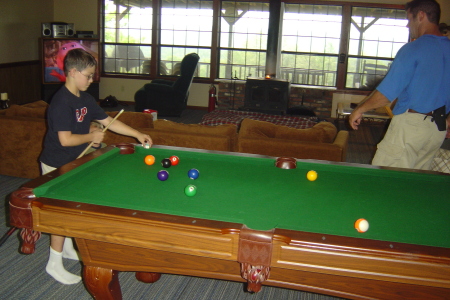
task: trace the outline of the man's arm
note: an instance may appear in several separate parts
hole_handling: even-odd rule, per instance
[[[349,117],[349,122],[351,126],[354,130],[357,130],[362,118],[363,113],[378,108],[383,107],[389,104],[390,102],[382,93],[375,89],[371,94],[362,101],[359,104],[353,111]]]

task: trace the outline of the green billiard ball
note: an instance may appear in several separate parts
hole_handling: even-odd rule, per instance
[[[190,197],[195,195],[197,191],[197,187],[191,184],[189,185],[187,185],[185,189],[185,194]]]

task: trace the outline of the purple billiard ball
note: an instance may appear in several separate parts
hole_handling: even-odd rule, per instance
[[[191,179],[197,179],[199,176],[199,171],[196,169],[190,169],[188,172],[188,177]]]
[[[169,174],[166,170],[162,170],[157,173],[157,178],[161,181],[166,181],[168,179],[169,175]]]

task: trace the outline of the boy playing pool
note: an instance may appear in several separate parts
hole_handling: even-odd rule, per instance
[[[102,130],[90,130],[91,121],[95,120],[106,127],[112,120],[97,104],[95,99],[86,92],[93,79],[97,63],[94,57],[83,49],[74,49],[68,52],[64,60],[64,70],[66,77],[66,83],[53,97],[47,113],[48,130],[45,137],[43,151],[40,158],[43,175],[74,160],[80,155],[90,142],[100,145],[104,137]],[[50,255],[45,271],[62,284],[74,284],[80,281],[81,277],[66,271],[61,258],[78,259],[78,255],[73,246],[72,239],[63,236],[51,235]],[[140,143],[151,145],[153,140],[149,136],[138,131],[117,120],[108,127],[114,132],[136,138]]]

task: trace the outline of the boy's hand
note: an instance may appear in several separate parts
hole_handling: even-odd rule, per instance
[[[136,137],[143,146],[148,145],[150,147],[152,146],[153,142],[150,136],[146,134],[139,132],[137,137]]]
[[[90,133],[93,133],[95,131],[102,131],[99,127],[93,126],[91,125],[90,129]],[[94,142],[92,146],[93,148],[97,148],[100,147],[101,143],[96,143]]]
[[[101,144],[102,140],[103,141],[105,133],[101,131],[95,130],[90,133],[92,136],[92,143],[93,141],[94,145],[96,144]]]

